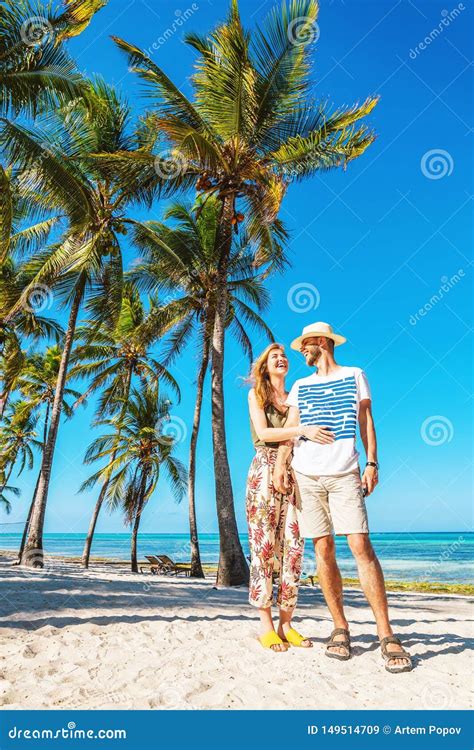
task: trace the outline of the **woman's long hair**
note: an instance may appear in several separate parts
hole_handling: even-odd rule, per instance
[[[258,404],[261,408],[265,409],[274,403],[274,392],[268,371],[267,362],[270,352],[277,349],[281,350],[284,354],[285,350],[282,344],[273,343],[266,348],[253,363],[249,380],[254,388]]]

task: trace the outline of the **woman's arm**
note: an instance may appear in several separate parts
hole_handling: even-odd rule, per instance
[[[289,489],[288,477],[288,473],[287,469],[288,465],[288,460],[292,452],[292,447],[286,443],[282,443],[279,447],[273,475],[273,485],[277,491],[283,494],[287,494]],[[290,407],[287,422],[291,426],[299,423],[300,421],[299,409],[296,407]]]
[[[276,428],[268,427],[265,412],[258,404],[254,389],[249,392],[249,406],[250,416],[259,440],[266,442],[284,442],[305,435],[306,431],[304,427],[300,425],[298,420],[297,424],[288,427]]]

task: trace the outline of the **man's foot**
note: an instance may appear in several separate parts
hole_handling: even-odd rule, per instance
[[[409,653],[404,650],[399,639],[394,636],[388,636],[380,640],[382,655],[385,661],[385,669],[392,673],[396,673],[412,671],[413,667],[412,659]]]
[[[348,628],[335,628],[332,632],[326,646],[326,655],[331,658],[335,658],[341,660],[348,660],[351,656],[350,634]]]
[[[304,638],[300,640],[301,636],[292,628],[291,623],[280,623],[278,629],[278,634],[283,641],[291,643],[300,647],[306,648],[310,648],[314,645],[311,640]],[[293,631],[293,633],[296,633],[298,643],[293,643],[294,638],[290,639],[288,636],[288,631]]]

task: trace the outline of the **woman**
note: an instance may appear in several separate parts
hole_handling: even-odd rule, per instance
[[[304,544],[299,532],[295,503],[295,481],[290,468],[288,477],[289,493],[283,496],[273,488],[273,473],[279,444],[300,437],[305,437],[312,440],[316,438],[318,428],[311,426],[285,427],[288,411],[286,404],[288,394],[285,388],[285,378],[288,372],[288,361],[283,347],[275,343],[267,347],[254,363],[251,376],[254,386],[249,393],[250,426],[256,453],[250,468],[247,485],[246,504],[251,560],[249,602],[259,610],[261,625],[260,643],[266,648],[279,652],[288,650],[289,644],[307,648],[312,647],[312,642],[298,633],[291,625],[292,614],[296,605]],[[275,632],[271,610],[273,595],[273,575],[277,561],[279,580],[277,603],[280,611],[278,628]]]

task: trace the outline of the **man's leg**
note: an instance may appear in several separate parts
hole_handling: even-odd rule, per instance
[[[390,624],[383,572],[368,535],[364,533],[347,534],[348,543],[357,565],[359,578],[364,593],[373,611],[376,622],[379,639],[394,635]],[[398,644],[387,644],[387,650],[395,654],[403,649]],[[407,663],[406,659],[394,659],[390,661],[391,666],[403,666]]]
[[[327,604],[333,619],[335,628],[349,629],[343,610],[342,578],[335,559],[335,547],[328,501],[328,494],[325,478],[303,475],[296,472],[296,502],[299,509],[299,521],[301,533],[305,537],[311,537],[314,544],[318,578]],[[330,647],[329,651],[346,656],[348,648],[340,647]],[[341,641],[345,639],[343,635],[337,635],[334,640]]]
[[[336,561],[334,536],[330,535],[325,536],[313,539],[317,568],[318,580],[321,586],[324,597],[334,623],[334,628],[343,628],[348,630],[349,626],[345,617],[343,602],[343,590],[342,579],[340,571]],[[328,651],[345,656],[347,653],[347,648],[339,647],[330,647]],[[341,641],[345,639],[345,635],[336,635],[334,641]]]

